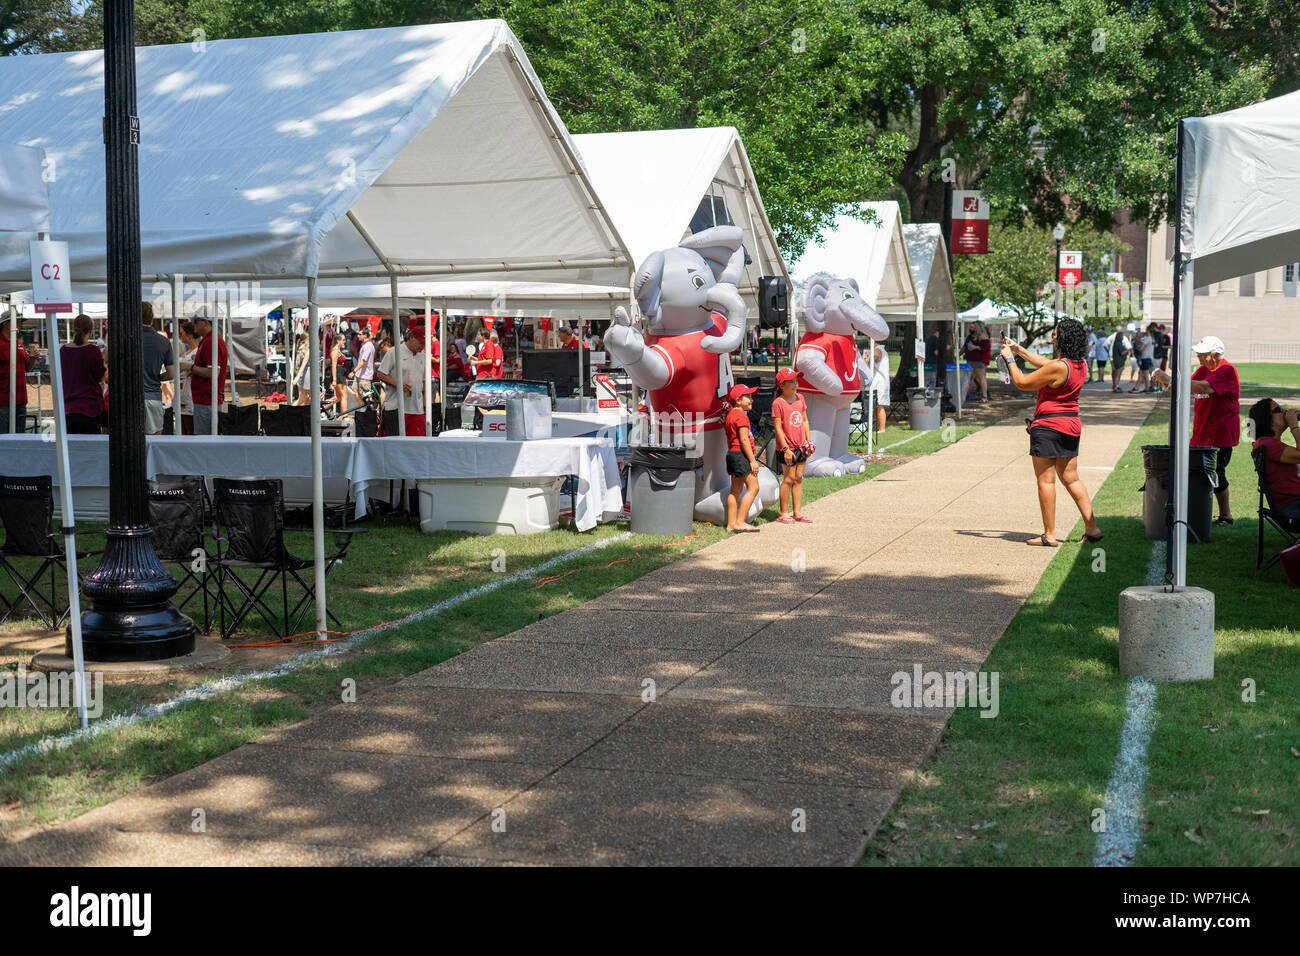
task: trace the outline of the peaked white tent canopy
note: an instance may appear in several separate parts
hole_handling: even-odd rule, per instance
[[[1005,320],[1015,320],[1017,316],[1013,309],[993,303],[991,299],[985,298],[973,307],[959,314],[959,318],[965,321],[972,321],[993,322]]]
[[[1179,125],[1177,179],[1178,187],[1175,271],[1178,277],[1174,310],[1173,403],[1170,431],[1175,479],[1172,484],[1174,511],[1168,564],[1175,589],[1186,585],[1188,466],[1188,428],[1191,400],[1185,367],[1191,360],[1190,345],[1195,339],[1193,315],[1196,287],[1300,260],[1300,91],[1216,115],[1183,119]]]
[[[8,143],[0,143],[0,231],[32,235],[50,230],[50,209],[48,185],[44,176],[44,151],[38,148]]]
[[[912,314],[880,309],[890,322],[915,315],[917,338],[923,338],[923,320],[954,322],[957,318],[952,279],[948,264],[947,252],[940,225],[932,223],[903,224],[903,236],[918,303]]]
[[[810,241],[795,267],[795,277],[801,282],[816,273],[825,272],[838,277],[856,279],[863,296],[879,312],[915,314],[918,304],[918,292],[905,238],[898,203],[891,201],[858,204],[857,210],[873,210],[879,222],[868,222],[849,214],[838,215],[820,243]]]
[[[142,266],[145,277],[184,274],[191,278],[498,274],[617,285],[627,278],[627,254],[517,40],[503,21],[489,20],[376,30],[210,41],[201,52],[186,44],[137,49]],[[102,281],[105,273],[104,176],[100,129],[103,106],[103,53],[89,52],[0,58],[0,138],[44,147],[52,164],[53,234],[70,242],[72,276],[79,281]],[[26,275],[26,242],[0,241],[0,281]]]

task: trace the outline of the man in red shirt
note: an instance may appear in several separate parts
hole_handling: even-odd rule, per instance
[[[28,399],[26,383],[26,375],[32,361],[40,354],[35,349],[30,357],[20,337],[16,343],[11,343],[8,333],[12,325],[6,322],[0,332],[0,434],[5,434],[22,431],[25,418]],[[14,422],[9,421],[9,385],[11,348],[16,344],[14,401]]]
[[[562,349],[578,350],[580,343],[579,337],[567,326],[562,326],[558,332],[560,339]],[[590,348],[584,342],[581,347]]]
[[[213,328],[211,321],[205,315],[194,318],[195,332],[200,341],[192,366],[191,389],[194,407],[194,435],[208,435],[212,433],[211,405],[213,376],[213,358],[214,340],[217,357],[216,366],[216,400],[218,405],[224,400],[226,381],[229,370],[227,346]]]
[[[487,379],[500,379],[502,375],[504,353],[497,343],[498,337],[494,331],[490,334],[484,329],[480,329],[477,336],[478,344],[478,350],[471,362],[476,368],[478,378]]]
[[[1190,388],[1194,403],[1191,446],[1217,447],[1216,468],[1218,482],[1215,494],[1218,502],[1219,516],[1214,523],[1232,524],[1226,469],[1234,449],[1240,440],[1240,385],[1237,370],[1224,359],[1225,345],[1217,336],[1206,336],[1192,347],[1201,365],[1191,375]],[[1152,374],[1162,384],[1171,384],[1171,378],[1165,373]]]

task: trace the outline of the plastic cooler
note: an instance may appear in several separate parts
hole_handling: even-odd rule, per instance
[[[544,478],[523,478],[477,479],[432,479],[419,482],[420,527],[425,534],[443,530],[454,530],[480,534],[531,534],[557,529],[559,521],[560,491],[564,477]]]

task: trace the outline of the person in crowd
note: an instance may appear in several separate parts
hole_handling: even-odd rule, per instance
[[[991,340],[987,330],[983,323],[976,321],[971,326],[966,337],[962,352],[971,368],[970,400],[974,400],[977,390],[979,395],[979,401],[987,402],[987,367],[991,359]]]
[[[309,405],[311,400],[310,385],[311,356],[309,335],[304,332],[297,337],[295,345],[295,361],[296,365],[293,379],[297,390],[294,405],[301,406]]]
[[[1120,392],[1120,382],[1122,378],[1126,360],[1132,348],[1131,342],[1125,334],[1122,324],[1116,324],[1114,333],[1109,337],[1110,345],[1109,349],[1112,369],[1112,392]]]
[[[569,349],[576,350],[579,348],[580,340],[578,336],[567,326],[561,326],[558,331],[562,349]],[[583,347],[590,349],[590,345],[584,343]]]
[[[772,415],[776,433],[776,446],[782,462],[782,481],[779,491],[780,514],[777,520],[782,523],[809,522],[813,520],[801,514],[803,473],[808,455],[809,432],[807,422],[807,407],[804,398],[797,393],[798,372],[792,368],[783,368],[776,373],[777,397],[773,400]]]
[[[0,326],[0,434],[16,433],[23,430],[28,400],[26,376],[32,365],[39,357],[39,351],[34,345],[29,353],[19,335],[16,343],[14,404],[14,421],[9,421],[9,401],[10,353],[14,346],[9,337],[11,326],[9,322],[3,322]]]
[[[942,341],[939,330],[937,328],[926,338],[925,355],[925,364],[927,368],[925,375],[925,384],[932,387],[939,379],[941,370],[940,365],[942,353]]]
[[[94,331],[91,319],[83,313],[74,318],[72,326],[73,342],[62,345],[58,350],[63,390],[65,425],[68,434],[100,434],[103,411],[103,386],[108,372],[103,353],[92,338]]]
[[[1107,337],[1093,335],[1094,342],[1092,356],[1096,365],[1096,381],[1100,382],[1105,380],[1107,363],[1110,359],[1110,351],[1114,336]]]
[[[368,404],[375,400],[375,348],[368,325],[362,324],[357,332],[358,347],[354,367],[347,377],[352,384],[359,404]]]
[[[153,328],[155,320],[151,302],[141,302],[142,326],[141,334],[143,391],[145,407],[145,434],[157,435],[162,433],[165,410],[161,385],[164,379],[171,380],[175,373],[173,352],[171,342]]]
[[[409,326],[401,348],[392,348],[384,355],[375,374],[375,379],[386,384],[383,417],[384,436],[397,438],[401,433],[397,415],[403,414],[406,437],[421,437],[425,436],[424,389],[429,367],[427,357],[423,351],[423,337]],[[402,383],[400,402],[397,384],[397,363],[400,359]]]
[[[1217,485],[1215,493],[1219,514],[1214,524],[1232,524],[1234,520],[1231,511],[1227,470],[1234,449],[1240,441],[1240,381],[1235,367],[1225,360],[1225,345],[1217,336],[1207,336],[1193,346],[1200,364],[1192,374],[1189,386],[1194,401],[1191,446],[1216,447],[1216,463]],[[1173,382],[1168,373],[1158,372],[1158,381],[1167,386]]]
[[[1095,520],[1088,491],[1077,472],[1077,459],[1081,434],[1078,398],[1086,377],[1085,351],[1087,338],[1082,324],[1070,317],[1058,321],[1052,335],[1054,355],[1051,359],[1030,352],[1004,337],[1001,352],[1008,365],[1013,384],[1021,391],[1037,392],[1034,418],[1029,420],[1030,454],[1036,478],[1043,532],[1028,541],[1030,545],[1056,548],[1059,544],[1055,536],[1056,484],[1058,478],[1075,502],[1085,523],[1084,541],[1094,542],[1102,540],[1102,533]],[[1025,374],[1015,361],[1018,357],[1035,367]]]
[[[465,337],[465,327],[464,323],[459,323],[456,328],[454,342],[455,347],[460,356],[462,363],[468,367],[469,361],[468,344]]]
[[[1300,410],[1286,409],[1273,399],[1265,398],[1254,403],[1248,413],[1256,437],[1251,450],[1265,449],[1265,466],[1267,482],[1273,506],[1282,517],[1300,520]],[[1285,443],[1281,438],[1288,430],[1295,445]]]
[[[1139,372],[1138,383],[1129,391],[1134,392],[1149,392],[1151,383],[1150,376],[1155,366],[1154,359],[1155,341],[1154,322],[1142,332],[1138,340],[1135,351]]]
[[[1155,327],[1154,361],[1161,371],[1167,370],[1168,355],[1171,344],[1171,338],[1162,323],[1157,323]]]
[[[877,343],[875,349],[875,362],[873,379],[868,385],[868,390],[874,390],[874,412],[876,419],[876,435],[885,433],[887,413],[890,403],[891,380],[890,357],[888,352],[882,344]],[[867,360],[869,364],[872,358],[868,356]]]
[[[1085,350],[1085,362],[1087,366],[1088,375],[1085,384],[1093,380],[1093,375],[1094,355],[1097,337],[1091,325],[1086,325],[1085,328],[1087,335]]]
[[[758,388],[736,384],[728,392],[727,401],[730,407],[724,419],[724,429],[728,444],[726,467],[731,479],[731,486],[727,499],[727,530],[733,532],[756,532],[761,530],[747,521],[748,513],[759,491],[758,468],[748,413],[753,404],[752,396]]]
[[[208,435],[212,433],[212,399],[215,393],[217,405],[224,399],[229,366],[229,361],[226,343],[216,332],[210,319],[204,313],[194,317],[193,324],[199,343],[189,370],[192,376],[191,388],[194,405],[194,430],[196,435]]]
[[[198,346],[198,340],[193,323],[188,321],[180,324],[181,353],[178,359],[181,369],[179,407],[182,434],[189,435],[194,434],[194,404],[192,388],[192,365]],[[173,403],[174,409],[177,403]]]
[[[498,343],[498,337],[496,332],[489,333],[485,327],[479,330],[477,337],[477,350],[475,355],[471,360],[471,364],[476,368],[476,377],[483,379],[498,379],[502,377],[502,371],[504,355]]]

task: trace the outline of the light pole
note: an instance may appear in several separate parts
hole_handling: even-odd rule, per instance
[[[1060,284],[1061,262],[1061,249],[1066,230],[1063,224],[1058,223],[1053,227],[1052,234],[1055,240],[1056,255],[1055,260],[1055,273],[1053,277],[1053,283],[1056,291],[1055,300],[1055,312],[1060,313],[1062,304]]]
[[[136,112],[133,0],[107,0],[104,5],[104,27],[106,236],[109,313],[114,319],[113,343],[108,358],[111,400],[109,409],[110,521],[100,565],[84,579],[83,589],[93,606],[82,615],[82,634],[86,661],[158,660],[185,655],[195,650],[194,625],[169,602],[178,585],[154,552],[146,495],[146,444],[142,369],[141,270],[137,152],[140,128]],[[70,631],[67,652],[72,653]]]

